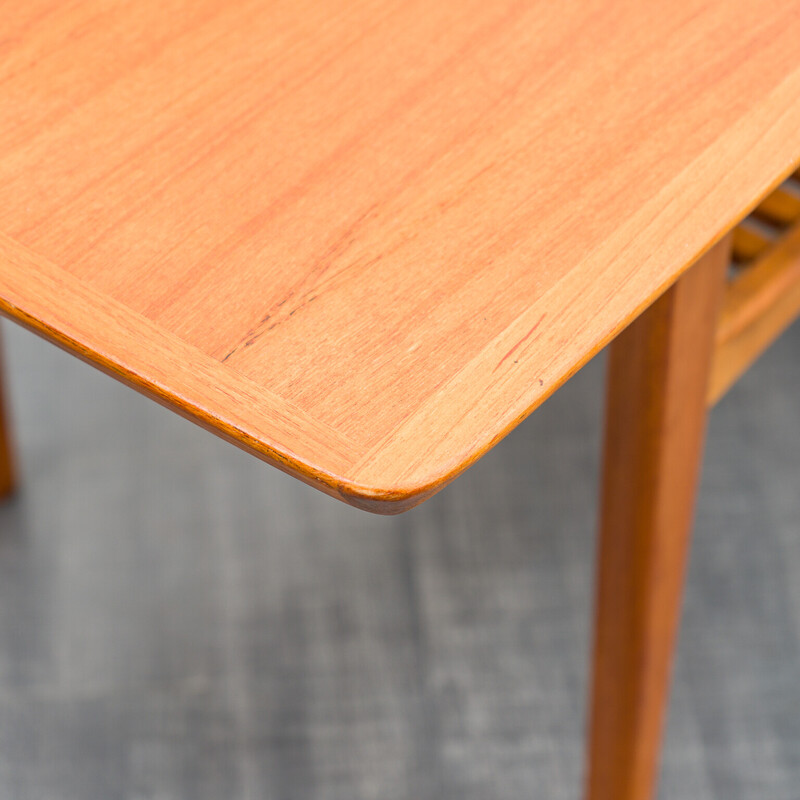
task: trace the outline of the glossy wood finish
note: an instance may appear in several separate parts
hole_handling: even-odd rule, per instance
[[[139,0],[110,6],[101,0],[1,2],[0,72],[0,310],[193,419],[334,496],[375,511],[403,511],[439,489],[501,438],[617,333],[800,161],[800,16],[796,0],[763,2],[528,3],[356,1],[298,2]]]
[[[605,462],[599,560],[587,800],[647,800],[653,793],[674,642],[680,611],[681,592],[706,419],[706,397],[716,321],[728,267],[730,239],[720,242],[614,342],[610,351],[605,446]]]
[[[14,439],[11,425],[9,405],[6,388],[4,384],[5,375],[2,338],[0,336],[0,499],[4,499],[13,493],[17,486],[17,472],[14,447]]]

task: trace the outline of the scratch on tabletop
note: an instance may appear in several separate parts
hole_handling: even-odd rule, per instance
[[[541,315],[541,317],[533,326],[527,334],[510,349],[495,367],[494,372],[496,372],[509,357],[534,333],[544,319],[547,313]]]

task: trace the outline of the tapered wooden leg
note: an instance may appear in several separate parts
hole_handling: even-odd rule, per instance
[[[15,490],[17,482],[13,443],[10,431],[10,425],[8,405],[5,388],[3,384],[4,374],[4,369],[2,349],[2,341],[0,338],[0,500],[5,498]]]
[[[610,352],[602,506],[587,789],[588,800],[647,800],[654,790],[674,641],[680,614],[682,586],[706,421],[706,397],[716,322],[730,253],[727,238],[702,257],[672,288],[613,342]]]

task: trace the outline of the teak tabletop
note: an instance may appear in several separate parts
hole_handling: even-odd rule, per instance
[[[586,789],[589,800],[647,800],[653,791],[707,409],[800,312],[800,171],[800,73],[800,0],[684,0],[527,2],[356,0],[0,0],[0,311],[191,419],[331,495],[368,510],[391,513],[411,508],[447,483],[496,443],[603,346],[611,341]],[[0,497],[15,487],[15,463],[0,390]]]
[[[411,507],[440,488],[492,446],[643,310],[800,161],[800,12],[797,2],[481,2],[136,0],[131,2],[29,0],[0,3],[0,310],[190,418],[311,484],[362,508],[391,513]]]

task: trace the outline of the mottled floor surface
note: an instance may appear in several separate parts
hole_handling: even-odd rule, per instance
[[[0,798],[15,800],[205,799],[576,800],[580,796],[603,366],[597,359],[478,465],[426,505],[402,517],[381,518],[348,509],[249,457],[20,329],[5,326],[11,386],[24,472],[24,491],[0,512]],[[800,796],[800,328],[792,329],[712,414],[659,798],[795,800]]]

